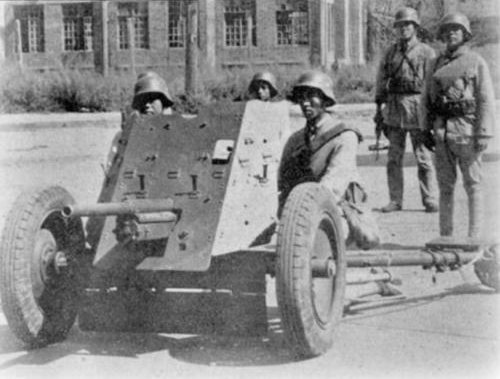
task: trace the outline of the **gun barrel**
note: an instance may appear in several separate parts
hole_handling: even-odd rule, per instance
[[[128,200],[123,202],[103,203],[99,203],[84,205],[65,205],[61,211],[64,217],[102,216],[110,216],[130,214],[139,214],[163,212],[174,210],[174,203],[172,199],[168,198],[169,199],[146,199]]]

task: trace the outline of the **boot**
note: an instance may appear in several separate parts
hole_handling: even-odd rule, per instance
[[[402,207],[400,203],[394,201],[390,201],[387,205],[381,208],[381,212],[386,213],[397,211],[401,211],[402,209]]]

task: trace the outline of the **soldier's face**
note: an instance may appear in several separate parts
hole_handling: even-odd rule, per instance
[[[397,24],[397,29],[399,36],[400,39],[404,40],[408,40],[412,38],[415,35],[416,31],[415,24],[412,22],[405,21]]]
[[[258,99],[262,100],[263,101],[269,101],[271,97],[271,92],[270,88],[268,84],[264,82],[260,82],[257,86],[257,91],[256,89]]]
[[[446,44],[448,49],[453,49],[459,46],[464,43],[464,32],[461,26],[457,25],[449,25],[444,28],[442,36],[444,41]]]
[[[140,112],[144,114],[153,115],[161,114],[163,111],[163,104],[160,97],[150,97],[145,100]]]
[[[316,119],[325,112],[325,103],[322,94],[316,89],[304,89],[298,96],[297,101],[301,108],[303,115],[309,122]]]

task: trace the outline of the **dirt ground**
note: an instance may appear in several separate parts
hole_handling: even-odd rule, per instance
[[[435,276],[432,272],[416,268],[397,269],[393,272],[403,279],[402,289],[407,299],[388,305],[381,304],[362,308],[345,316],[333,349],[323,356],[312,360],[295,362],[287,351],[280,327],[273,280],[269,279],[268,305],[269,335],[261,339],[231,339],[215,336],[99,333],[85,333],[74,328],[65,342],[36,351],[28,351],[15,339],[0,314],[0,377],[19,378],[115,378],[169,377],[266,378],[331,378],[419,378],[424,377],[447,378],[492,378],[500,376],[499,322],[500,318],[499,295],[479,285],[470,266],[462,270]],[[102,167],[111,141],[119,126],[90,125],[76,127],[8,130],[0,130],[0,229],[4,225],[7,213],[16,196],[27,187],[58,184],[68,189],[79,202],[93,202],[97,197],[103,177]],[[423,212],[418,190],[415,162],[408,146],[405,158],[405,198],[403,211],[388,215],[376,211],[388,201],[385,167],[385,152],[376,161],[374,154],[368,151],[368,145],[374,142],[371,114],[367,112],[342,112],[338,117],[358,125],[366,137],[360,148],[358,163],[369,194],[369,201],[381,228],[383,247],[389,250],[397,248],[418,249],[427,241],[438,236],[438,215]],[[485,238],[497,237],[500,227],[498,186],[500,182],[499,145],[494,141],[484,158],[485,218]],[[456,236],[465,236],[467,228],[466,198],[459,178],[456,190]],[[294,119],[294,128],[303,122],[299,119]]]

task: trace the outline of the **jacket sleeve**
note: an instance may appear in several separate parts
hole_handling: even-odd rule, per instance
[[[484,59],[480,58],[478,66],[478,69],[476,85],[476,100],[477,124],[474,132],[475,136],[484,137],[491,137],[494,135],[495,117],[495,100],[493,87],[491,78],[488,67]]]
[[[420,114],[419,121],[420,125],[419,126],[420,130],[432,130],[433,128],[432,117],[430,108],[432,99],[432,94],[434,90],[433,85],[432,76],[434,72],[437,59],[433,59],[427,63],[427,68],[425,74],[423,89],[421,94],[421,98],[419,110]]]
[[[385,52],[379,64],[379,65],[376,77],[375,100],[376,103],[379,104],[385,103],[387,99],[387,86],[388,76],[386,68],[386,64],[388,53],[389,52]]]
[[[352,131],[346,131],[335,138],[335,145],[330,154],[327,162],[327,166],[323,175],[320,180],[320,183],[332,191],[336,202],[340,201],[344,195],[350,182],[357,180],[356,173],[357,175],[356,161],[357,149],[359,140],[357,134]]]

